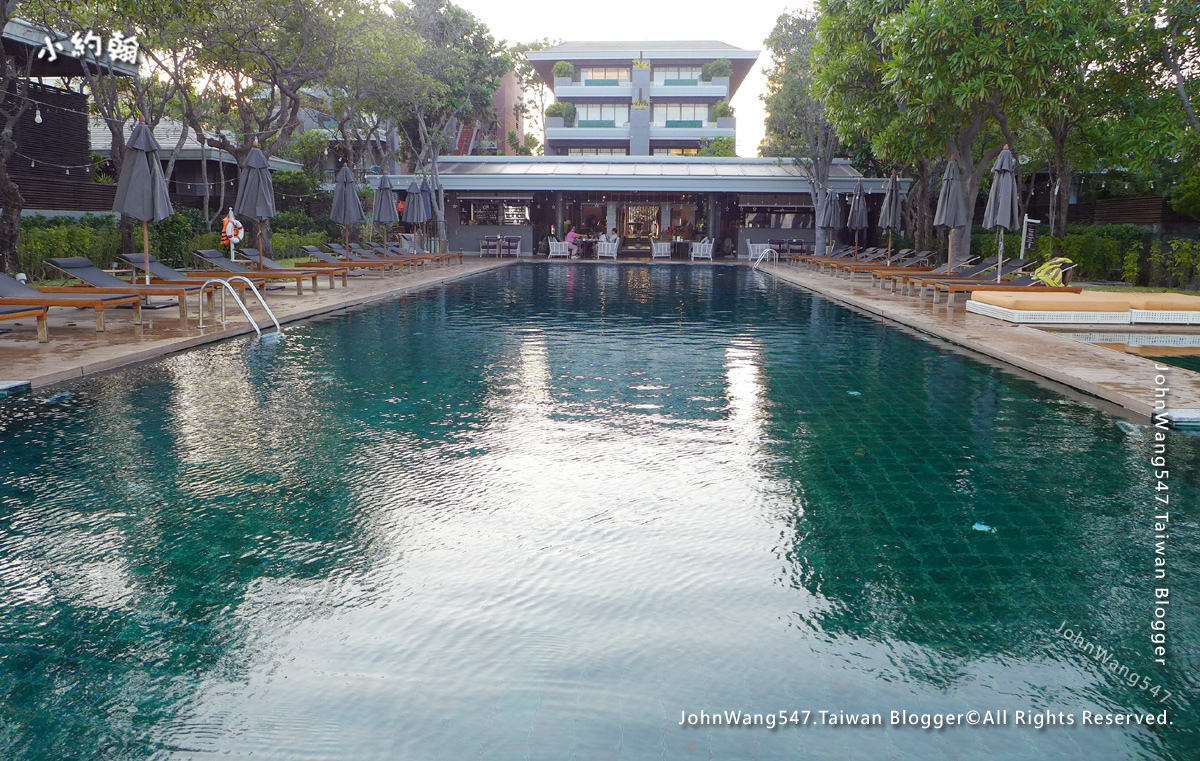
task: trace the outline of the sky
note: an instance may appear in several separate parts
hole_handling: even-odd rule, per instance
[[[708,2],[690,4],[663,0],[610,0],[601,4],[563,2],[559,0],[517,0],[508,4],[493,0],[455,0],[456,4],[468,10],[489,26],[494,36],[512,43],[549,37],[566,41],[583,40],[717,40],[742,48],[763,51],[731,102],[737,117],[736,148],[739,156],[754,157],[764,134],[764,111],[760,96],[765,93],[766,79],[763,71],[770,63],[763,44],[780,14],[807,3],[784,4],[776,0],[735,0],[726,3]]]

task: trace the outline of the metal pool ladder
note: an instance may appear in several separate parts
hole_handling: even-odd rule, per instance
[[[249,279],[240,275],[235,275],[226,279],[216,278],[206,280],[202,288],[200,302],[200,318],[198,327],[204,328],[204,302],[203,291],[211,285],[221,285],[221,318],[219,322],[223,324],[227,322],[225,308],[225,293],[230,294],[256,332],[258,339],[263,337],[262,331],[233,286],[232,281],[242,281],[254,294],[274,324],[276,338],[282,336],[282,327],[259,291]]]
[[[778,264],[778,253],[772,248],[768,246],[760,251],[751,268],[757,271],[765,259],[770,258],[774,264]]]

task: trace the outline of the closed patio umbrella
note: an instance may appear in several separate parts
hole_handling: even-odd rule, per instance
[[[173,211],[158,155],[161,148],[150,129],[141,120],[134,126],[126,147],[127,151],[123,162],[112,210],[143,221],[143,238],[145,258],[146,284],[150,283],[148,224],[170,217]]]
[[[869,228],[869,224],[867,212],[867,203],[861,179],[859,180],[853,192],[847,222],[847,227],[855,232],[855,257],[857,258],[859,247],[859,231]]]
[[[998,249],[997,282],[1000,282],[1003,259],[1004,232],[1019,227],[1019,213],[1017,199],[1018,194],[1014,172],[1015,163],[1009,147],[1005,145],[992,167],[993,179],[983,217],[983,225],[985,229],[998,229]]]
[[[825,194],[818,214],[817,227],[828,230],[830,238],[827,250],[832,251],[834,233],[841,227],[841,218],[839,204],[836,194],[830,188]]]
[[[420,188],[420,195],[427,221],[433,221],[434,217],[433,210],[432,191],[428,181],[423,179]]]
[[[933,222],[935,226],[949,227],[948,242],[948,261],[951,265],[948,270],[953,272],[953,229],[965,227],[969,220],[956,158],[952,156],[947,166]]]
[[[891,266],[892,254],[892,237],[894,229],[899,229],[901,220],[900,208],[901,192],[896,172],[893,172],[888,181],[886,188],[879,220],[879,227],[888,230],[888,251],[887,264]]]
[[[273,217],[276,213],[273,186],[268,161],[256,144],[251,150],[244,165],[239,172],[239,186],[234,208],[235,212],[240,215],[253,218],[259,221],[258,234],[259,269],[262,269],[262,221]]]
[[[347,165],[343,165],[336,176],[332,208],[330,212],[330,218],[333,222],[343,224],[345,229],[345,248],[349,251],[349,226],[362,221],[365,217],[357,192],[357,186],[353,174]]]
[[[416,227],[428,221],[429,217],[428,210],[423,202],[419,183],[413,179],[406,190],[406,199],[402,219],[406,223],[414,226],[414,235],[417,234]]]
[[[399,221],[399,216],[397,210],[397,200],[388,175],[381,175],[375,195],[372,212],[372,218],[373,222],[384,225],[384,243],[387,244],[387,230],[389,226]]]

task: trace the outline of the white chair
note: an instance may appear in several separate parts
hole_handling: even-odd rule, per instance
[[[551,240],[549,243],[549,251],[548,258],[553,258],[557,257],[570,258],[570,252],[568,245],[565,241],[557,241]]]
[[[651,259],[661,258],[670,259],[672,254],[672,244],[668,241],[652,241],[651,246]]]
[[[497,256],[499,255],[500,238],[493,236],[486,236],[480,239],[479,250],[481,257],[490,255]]]
[[[621,239],[619,238],[614,242],[600,241],[596,243],[596,253],[597,259],[602,258],[611,258],[616,259],[617,257]]]
[[[706,238],[697,243],[693,243],[690,250],[690,256],[691,260],[702,259],[712,260],[714,243],[712,239]]]

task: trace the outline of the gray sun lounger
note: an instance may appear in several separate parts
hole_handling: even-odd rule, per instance
[[[347,268],[318,268],[297,266],[293,268],[287,267],[260,253],[256,248],[243,248],[242,253],[255,264],[261,263],[263,270],[292,271],[303,271],[314,272],[324,275],[328,275],[331,289],[335,286],[335,278],[340,275],[342,280],[343,286],[347,285],[346,279],[350,274]]]
[[[133,308],[134,324],[140,324],[142,320],[140,296],[131,293],[119,294],[89,292],[79,288],[77,292],[57,294],[42,292],[0,272],[0,305],[7,307],[24,306],[90,308],[95,311],[96,330],[102,333],[105,329],[105,308],[110,307],[129,306]]]
[[[222,252],[214,249],[193,250],[193,255],[202,262],[230,273],[256,278],[273,279],[287,279],[295,281],[297,295],[303,295],[303,283],[306,279],[311,281],[313,291],[316,292],[319,273],[313,271],[293,270],[256,270],[234,261],[225,256]]]
[[[205,271],[183,271],[175,270],[151,255],[149,259],[149,270],[146,265],[146,254],[123,254],[119,256],[121,260],[143,273],[148,272],[152,277],[163,283],[185,285],[200,282],[212,273]],[[266,282],[260,278],[256,280],[251,278],[254,285],[261,288]],[[245,284],[240,281],[233,281],[233,285],[240,290],[245,290]]]
[[[0,306],[0,321],[22,319],[26,317],[36,318],[38,338],[39,342],[49,342],[46,319],[47,315],[47,308],[43,306]]]
[[[313,246],[300,246],[302,251],[318,260],[317,262],[305,263],[306,267],[310,265],[315,268],[322,267],[336,267],[358,269],[374,269],[381,277],[385,271],[398,268],[401,264],[392,262],[355,259],[342,260]]]
[[[64,258],[48,258],[44,261],[72,278],[76,278],[88,284],[87,288],[68,286],[42,289],[42,293],[81,293],[134,294],[148,298],[155,296],[173,296],[177,298],[180,319],[185,322],[187,318],[187,296],[196,294],[198,307],[202,294],[207,294],[211,297],[217,286],[204,287],[200,282],[195,285],[137,284],[124,281],[102,270],[85,257],[66,257]]]

